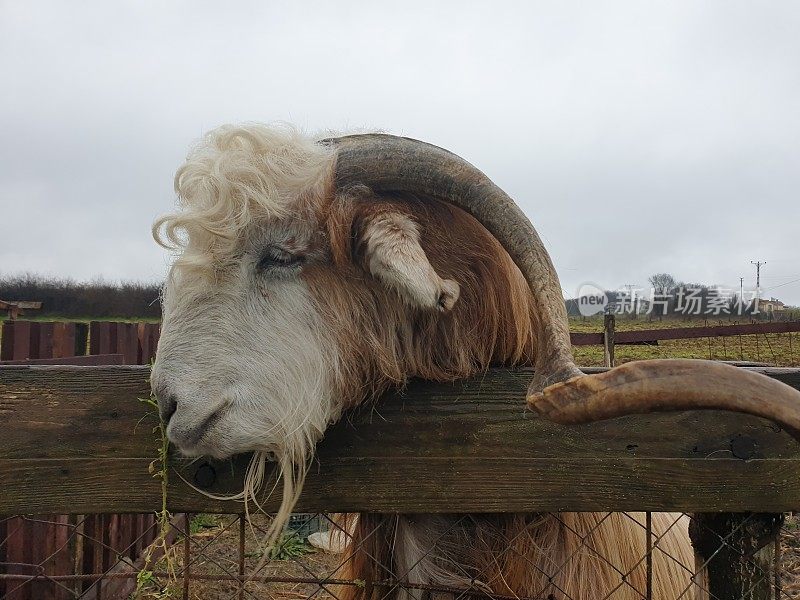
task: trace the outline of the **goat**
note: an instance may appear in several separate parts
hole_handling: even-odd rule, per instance
[[[511,199],[475,167],[448,151],[414,140],[375,133],[316,140],[286,126],[223,126],[201,139],[175,177],[180,210],[155,221],[154,236],[164,245],[180,251],[164,288],[162,333],[151,381],[171,441],[183,454],[223,457],[256,450],[256,461],[274,458],[283,477],[283,499],[272,534],[283,525],[298,497],[315,444],[345,410],[371,400],[412,377],[443,381],[471,376],[495,365],[533,364],[536,371],[526,400],[532,411],[562,424],[576,424],[638,412],[703,408],[737,410],[770,418],[793,432],[800,430],[800,393],[766,377],[708,361],[670,360],[627,363],[598,376],[584,376],[573,361],[562,289],[549,256],[530,222]],[[351,522],[351,577],[373,581],[385,577],[379,565],[387,565],[411,586],[473,587],[498,595],[582,598],[641,598],[644,587],[644,536],[636,515],[573,513],[567,514],[453,515],[363,515]],[[689,574],[675,563],[692,564],[685,518],[655,514],[653,532],[661,537],[654,559],[654,598],[676,598],[690,585]],[[352,586],[345,594],[360,598],[367,592]]]

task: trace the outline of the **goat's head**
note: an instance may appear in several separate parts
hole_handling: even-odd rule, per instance
[[[191,154],[176,176],[176,189],[184,209],[155,223],[156,236],[183,248],[166,284],[162,334],[152,380],[172,440],[184,453],[225,456],[250,449],[274,453],[286,464],[302,463],[327,426],[348,406],[408,377],[455,378],[489,365],[492,361],[515,362],[534,356],[535,374],[527,400],[534,410],[563,423],[578,423],[636,412],[692,408],[721,408],[765,415],[795,432],[800,428],[800,393],[763,376],[707,361],[648,361],[630,363],[594,377],[584,377],[573,362],[562,290],[548,255],[532,225],[510,198],[477,169],[448,151],[414,140],[379,134],[355,135],[315,142],[289,129],[252,126],[213,131]],[[483,278],[470,275],[483,259],[487,272]]]
[[[162,334],[151,380],[172,441],[184,454],[225,456],[254,449],[272,453],[287,463],[303,462],[328,425],[346,408],[412,376],[446,380],[466,376],[491,363],[529,361],[532,352],[529,295],[524,279],[498,243],[471,216],[444,203],[420,198],[399,189],[378,195],[362,183],[336,181],[337,145],[307,140],[292,130],[252,126],[216,130],[194,151],[176,176],[176,188],[185,210],[163,218],[154,226],[159,240],[183,247],[164,289]]]

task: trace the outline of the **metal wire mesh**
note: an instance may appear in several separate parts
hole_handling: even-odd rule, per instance
[[[295,515],[281,539],[268,548],[262,543],[271,518],[266,515],[174,515],[159,538],[160,524],[150,515],[130,515],[127,522],[117,515],[39,517],[19,516],[0,519],[0,600],[175,598],[208,600],[282,598],[387,599],[480,598],[560,600],[742,598],[800,599],[800,521],[790,514],[782,526],[777,517],[754,514],[693,517],[685,514],[647,513],[551,513],[524,515]],[[163,538],[167,552],[153,550]],[[696,550],[686,547],[690,535]]]

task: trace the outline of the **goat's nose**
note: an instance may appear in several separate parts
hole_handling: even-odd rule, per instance
[[[159,394],[157,397],[157,401],[159,409],[159,413],[162,421],[166,424],[177,410],[177,399],[175,395],[171,394]]]

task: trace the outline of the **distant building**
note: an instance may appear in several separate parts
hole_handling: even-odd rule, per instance
[[[768,299],[770,300],[763,299],[759,300],[758,304],[758,308],[760,312],[768,313],[772,313],[781,312],[787,309],[784,303],[775,298]]]

